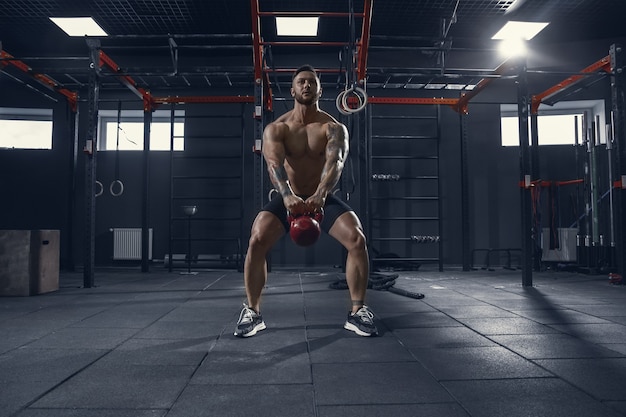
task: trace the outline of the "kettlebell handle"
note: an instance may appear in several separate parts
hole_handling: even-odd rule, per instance
[[[312,218],[315,219],[319,224],[323,220],[324,214],[324,212],[322,208],[318,209],[313,212],[308,212],[296,214],[292,214],[291,212],[287,211],[287,216],[288,220],[290,223],[295,219],[303,216],[307,216]]]

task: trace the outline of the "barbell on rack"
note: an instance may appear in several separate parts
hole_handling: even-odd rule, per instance
[[[375,181],[397,181],[401,178],[399,174],[373,174],[371,178]]]
[[[430,235],[413,235],[409,238],[416,243],[438,243],[440,240],[440,236]]]

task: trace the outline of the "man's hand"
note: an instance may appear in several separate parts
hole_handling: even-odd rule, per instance
[[[322,197],[320,194],[316,193],[309,197],[305,202],[306,205],[308,209],[307,211],[312,212],[320,211],[324,206],[325,202],[325,197]]]
[[[290,214],[295,215],[300,215],[306,213],[310,211],[307,205],[303,199],[293,194],[289,194],[291,195],[284,196],[283,200],[285,207]]]

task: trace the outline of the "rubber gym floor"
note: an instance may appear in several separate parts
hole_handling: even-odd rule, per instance
[[[626,415],[626,286],[609,284],[608,277],[562,272],[534,272],[532,288],[521,286],[521,271],[400,271],[394,287],[426,294],[421,301],[386,291],[368,291],[368,303],[375,313],[380,337],[363,338],[343,329],[348,303],[347,291],[328,287],[339,278],[337,270],[275,269],[270,273],[262,310],[268,329],[251,338],[239,339],[232,334],[244,297],[242,272],[210,269],[194,275],[182,275],[155,267],[148,273],[126,270],[97,270],[94,288],[82,288],[82,273],[61,273],[59,291],[32,297],[0,297],[0,416],[39,417],[255,416],[324,417],[377,416],[478,417],[495,416],[608,417]]]

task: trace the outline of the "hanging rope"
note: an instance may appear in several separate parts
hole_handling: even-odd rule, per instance
[[[114,181],[112,181],[110,185],[109,190],[112,196],[117,197],[121,196],[124,191],[124,183],[120,180],[119,159],[119,144],[121,125],[121,115],[122,105],[121,101],[118,101],[117,123],[116,136],[116,148]],[[115,189],[117,185],[118,190]]]
[[[350,59],[346,58],[345,87],[344,91],[338,94],[335,104],[340,114],[349,115],[362,111],[367,104],[368,99],[366,91],[358,86],[355,74],[356,50],[355,18],[353,0],[349,0],[349,6],[350,10],[349,15],[349,24],[350,34],[349,51]]]

